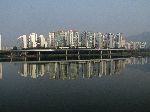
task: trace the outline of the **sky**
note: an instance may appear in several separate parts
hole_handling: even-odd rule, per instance
[[[126,36],[141,34],[139,33],[150,31],[150,0],[0,0],[0,32],[2,35],[3,46],[8,45],[16,44],[17,40],[17,37],[24,34],[29,35],[32,31],[39,34],[48,35],[48,32],[51,32],[59,30],[65,30],[72,29],[76,30],[80,32],[85,31],[92,31],[96,32],[99,31],[104,33],[108,32],[115,33],[121,32]]]

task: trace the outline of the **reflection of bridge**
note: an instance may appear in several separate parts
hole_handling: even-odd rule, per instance
[[[47,74],[47,75],[49,78],[50,79],[76,79],[81,77],[84,78],[100,77],[106,75],[114,75],[121,74],[121,73],[125,67],[126,64],[132,64],[129,57],[129,59],[112,59],[94,60],[76,61],[56,61],[36,63],[31,62],[27,63],[26,62],[22,64],[21,62],[20,64],[19,71],[18,73],[22,76],[26,77],[29,76],[33,78],[35,78],[43,76]],[[147,63],[147,59],[143,58],[141,63]]]

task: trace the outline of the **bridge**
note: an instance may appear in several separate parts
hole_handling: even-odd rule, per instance
[[[82,48],[78,49],[31,49],[17,50],[10,50],[13,52],[19,52],[17,51],[24,52],[32,52],[33,51],[38,52],[42,52],[42,51],[46,52],[53,51],[67,51],[65,50],[70,51],[130,51],[127,49],[92,49],[86,48],[80,49]]]
[[[82,58],[82,59],[87,58],[96,58],[94,57],[101,58],[106,57],[111,59],[113,54],[118,54],[122,55],[123,53],[127,53],[130,51],[126,49],[96,49],[82,48],[78,49],[80,48],[77,49],[26,49],[22,50],[22,49],[15,50],[1,51],[1,54],[0,55],[5,55],[6,53],[7,58],[12,58],[10,59],[17,58],[23,58],[24,60],[31,59],[31,58],[34,59],[34,58],[39,61],[43,58],[48,59],[63,59],[67,60],[71,58],[72,59],[78,59],[78,60]]]

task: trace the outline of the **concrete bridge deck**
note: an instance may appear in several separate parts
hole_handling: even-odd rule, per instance
[[[48,51],[67,51],[65,50],[70,51],[130,51],[127,49],[91,49],[88,48],[84,49],[31,49],[17,50],[10,50],[13,52],[20,52],[18,51],[23,52],[28,52],[33,51],[40,52],[45,51],[43,52]]]

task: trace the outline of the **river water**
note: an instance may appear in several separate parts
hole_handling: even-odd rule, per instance
[[[89,60],[64,61],[36,62],[0,62],[0,112],[20,112],[24,111],[29,112],[29,111],[36,112],[47,112],[45,111],[54,112],[138,112],[150,112],[150,58],[135,58],[130,58],[113,59]]]

